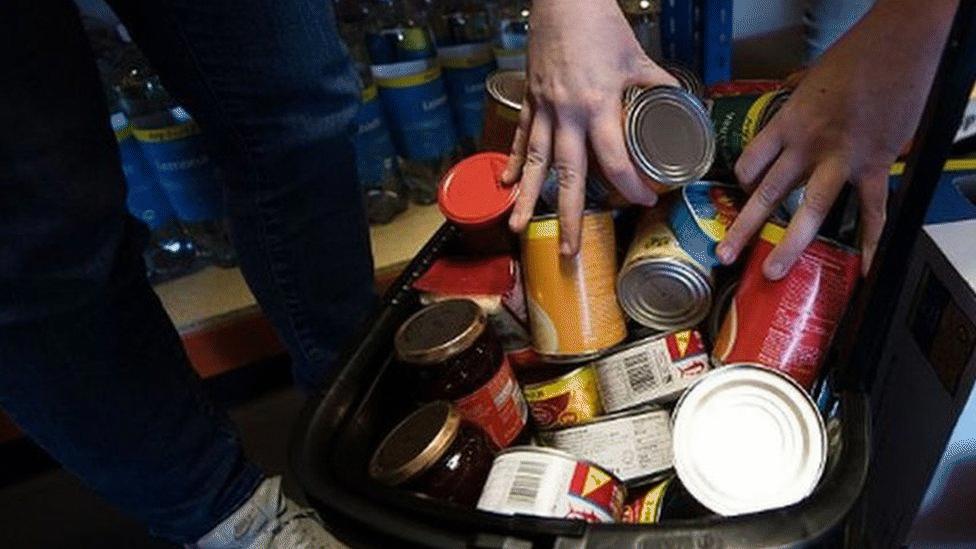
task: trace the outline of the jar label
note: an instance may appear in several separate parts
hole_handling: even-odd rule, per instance
[[[498,447],[504,448],[511,444],[523,430],[527,422],[528,414],[527,406],[522,393],[516,381],[507,358],[503,358],[502,363],[494,376],[483,386],[472,393],[454,402],[463,418],[481,427]]]

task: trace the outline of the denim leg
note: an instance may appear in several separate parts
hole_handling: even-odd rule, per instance
[[[287,347],[294,361],[296,381],[306,390],[316,390],[336,363],[337,355],[375,303],[372,264],[365,210],[356,175],[350,128],[359,102],[358,80],[347,53],[338,38],[331,0],[147,0],[142,2],[117,0],[111,3],[175,97],[184,104],[201,125],[227,178],[226,196],[233,237],[247,282]]]
[[[177,542],[194,541],[237,508],[261,481],[261,471],[245,460],[238,435],[227,418],[208,403],[182,349],[181,341],[146,279],[139,251],[145,242],[144,229],[125,213],[123,176],[98,77],[74,5],[68,1],[9,0],[0,7],[0,253],[0,406],[36,441],[67,468],[113,504],[148,524],[153,532]]]
[[[864,16],[873,4],[875,0],[807,0],[804,15],[804,19],[806,46],[806,62],[813,62],[823,54],[831,45],[851,28],[860,18]]]

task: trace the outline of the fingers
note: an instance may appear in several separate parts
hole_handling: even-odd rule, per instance
[[[657,195],[643,182],[626,149],[623,134],[621,105],[615,102],[608,105],[591,123],[590,140],[597,160],[605,177],[617,188],[622,196],[630,202],[650,207],[657,203]]]
[[[845,162],[831,158],[819,164],[815,169],[806,187],[804,199],[792,220],[782,240],[773,250],[766,259],[763,266],[763,272],[769,280],[778,280],[786,274],[814,238],[849,176],[849,172]]]
[[[560,230],[560,252],[566,256],[572,256],[578,253],[581,235],[581,223],[585,200],[585,179],[587,171],[587,160],[585,130],[582,123],[572,119],[568,120],[559,120],[556,131],[553,167],[556,171],[559,186],[558,207]]]
[[[783,145],[778,132],[773,125],[761,130],[752,140],[741,155],[734,168],[735,176],[743,188],[748,191],[754,188],[756,184],[781,152]]]
[[[531,130],[527,134],[527,144],[525,148],[524,162],[521,168],[521,180],[519,194],[511,216],[509,220],[509,225],[512,231],[519,233],[523,231],[533,215],[534,207],[549,169],[553,135],[553,127],[551,113],[546,109],[542,108],[537,110],[532,120]]]
[[[800,155],[791,151],[785,151],[776,161],[767,173],[717,247],[716,254],[722,263],[728,265],[733,263],[747,245],[753,236],[766,222],[773,211],[784,197],[804,175],[805,163]]]
[[[888,171],[883,169],[874,171],[864,176],[858,181],[857,188],[860,203],[861,225],[862,275],[866,277],[873,261],[886,219],[886,203],[888,191]]]
[[[634,86],[649,87],[661,85],[678,86],[680,85],[677,79],[664,69],[642,54],[636,59],[632,69],[630,78],[625,82],[625,86]]]
[[[530,101],[527,96],[523,103],[519,116],[518,124],[513,141],[508,163],[505,170],[502,175],[502,180],[503,184],[510,185],[515,183],[520,179],[525,158],[533,117],[533,108]]]

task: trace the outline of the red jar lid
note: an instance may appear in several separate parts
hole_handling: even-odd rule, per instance
[[[466,158],[451,168],[442,179],[438,192],[438,200],[441,212],[451,221],[459,225],[471,227],[494,223],[508,214],[513,206],[518,195],[520,185],[504,186],[500,180],[508,161],[508,155],[495,152],[483,152]]]

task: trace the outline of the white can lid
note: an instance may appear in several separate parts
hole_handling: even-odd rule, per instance
[[[692,496],[714,512],[726,516],[743,514],[787,506],[798,502],[811,494],[823,474],[827,453],[827,444],[824,423],[812,399],[800,386],[782,374],[760,366],[740,364],[717,369],[701,378],[680,398],[673,415],[674,464],[677,474]]]

